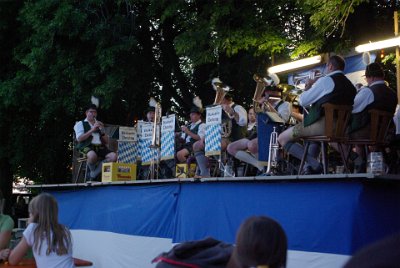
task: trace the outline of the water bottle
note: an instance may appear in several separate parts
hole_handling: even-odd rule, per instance
[[[224,168],[224,177],[234,177],[235,175],[233,171],[232,165],[231,165],[228,163],[227,163]]]
[[[372,152],[368,155],[367,166],[367,173],[371,173],[375,175],[381,175],[385,173],[385,164],[383,158],[382,152]]]

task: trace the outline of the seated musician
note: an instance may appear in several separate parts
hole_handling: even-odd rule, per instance
[[[181,138],[184,142],[177,152],[176,156],[179,163],[185,163],[189,155],[193,152],[193,144],[201,139],[205,137],[205,123],[203,123],[201,118],[203,109],[200,98],[196,96],[193,101],[194,105],[190,111],[190,126],[181,126],[181,132],[182,130]]]
[[[154,122],[155,116],[155,108],[156,107],[148,105],[150,106],[146,109],[146,112],[144,121],[149,122]]]
[[[223,137],[221,143],[221,148],[222,152],[226,151],[228,144],[235,141],[245,137],[246,133],[247,119],[247,113],[245,109],[241,106],[233,102],[233,97],[229,94],[225,94],[222,100],[221,104],[223,111],[223,121],[230,120],[232,126],[229,137]],[[210,176],[210,171],[208,167],[208,160],[206,156],[204,151],[205,147],[205,139],[203,138],[193,144],[193,149],[200,172],[200,177],[206,177]]]
[[[260,172],[264,169],[264,165],[261,164],[258,160],[258,141],[257,132],[252,135],[229,144],[227,150],[229,154],[242,161],[252,165],[257,168]],[[263,106],[263,110],[272,112],[277,113],[278,116],[284,120],[282,121],[288,122],[291,112],[291,108],[290,103],[286,102],[281,99],[281,89],[275,86],[266,87],[262,98],[258,102]],[[249,116],[252,109],[254,115],[254,110],[252,107],[249,111]]]
[[[85,119],[76,123],[74,127],[77,143],[78,141],[77,149],[81,152],[87,156],[87,164],[90,172],[88,173],[89,177],[89,180],[93,180],[97,178],[101,172],[102,162],[114,162],[117,160],[117,156],[115,152],[110,151],[106,146],[108,143],[109,139],[108,135],[104,131],[104,124],[101,122],[96,120],[97,114],[97,105],[92,104],[87,107],[85,114],[86,118]],[[100,159],[105,159],[101,162]]]
[[[352,139],[361,139],[370,137],[370,121],[371,119],[368,113],[369,109],[377,109],[390,112],[394,114],[397,103],[397,96],[394,90],[393,90],[387,86],[384,80],[384,72],[381,66],[377,63],[371,63],[366,67],[365,76],[368,86],[361,88],[355,96],[349,130],[349,134]],[[366,171],[366,158],[364,149],[360,146],[356,146],[356,153],[352,153],[350,157],[351,157],[354,163],[355,171],[357,173],[362,173]]]
[[[157,101],[153,98],[155,97],[150,97],[149,99],[147,108],[144,110],[144,114],[142,116],[142,121],[148,123],[154,123]],[[142,165],[142,161],[141,156],[139,156],[137,158],[138,179],[144,179],[149,177],[150,172],[149,167],[151,166],[147,165]],[[139,122],[137,122],[134,126],[138,132],[138,130]],[[139,154],[140,155],[141,151]]]
[[[343,58],[337,55],[330,57],[326,67],[327,75],[318,79],[314,83],[310,82],[311,87],[306,87],[305,91],[300,95],[299,100],[300,105],[304,108],[304,118],[303,122],[287,129],[278,136],[278,141],[289,154],[299,159],[302,159],[304,149],[302,145],[296,142],[300,137],[315,135],[323,135],[325,128],[325,120],[323,112],[322,104],[328,103],[347,105],[352,105],[356,94],[356,89],[349,79],[344,75],[343,71],[345,67],[345,62]],[[308,170],[304,174],[317,174],[322,172],[322,167],[314,155],[308,150],[306,160],[308,164]],[[311,105],[311,109],[307,107]]]

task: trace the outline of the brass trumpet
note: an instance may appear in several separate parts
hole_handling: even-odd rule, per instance
[[[278,165],[278,158],[279,144],[277,140],[278,134],[276,131],[276,127],[274,126],[270,136],[269,153],[267,169],[266,173],[269,174],[271,173],[271,168],[276,169]]]
[[[319,78],[324,76],[326,75],[322,74],[319,70],[312,70],[314,71],[310,71],[308,74],[300,76],[296,76],[293,78],[293,82],[295,87],[295,90],[297,90],[297,94],[301,93],[303,90],[307,89]],[[304,82],[304,88],[299,85],[302,84],[303,84]]]

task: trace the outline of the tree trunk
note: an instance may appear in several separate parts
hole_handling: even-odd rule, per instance
[[[12,196],[12,186],[13,178],[11,170],[11,166],[8,158],[1,158],[0,161],[0,188],[3,194],[6,201],[5,203],[4,210],[4,214],[11,214],[11,210],[12,202],[11,204]]]

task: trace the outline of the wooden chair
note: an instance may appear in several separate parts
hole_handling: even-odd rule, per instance
[[[326,148],[326,143],[337,143],[340,155],[346,172],[349,170],[347,166],[346,157],[342,144],[343,145],[347,139],[346,136],[346,130],[350,117],[352,109],[352,105],[337,105],[329,103],[322,104],[325,112],[325,128],[324,135],[320,135],[303,137],[302,140],[304,141],[305,147],[304,153],[299,168],[298,175],[301,175],[304,165],[310,143],[311,142],[317,142],[321,144],[322,160],[323,170],[324,174],[328,174],[328,164]]]
[[[81,180],[81,178],[83,173],[83,182],[86,182],[87,176],[87,159],[86,155],[84,155],[76,149],[77,142],[76,140],[75,133],[73,133],[73,139],[72,168],[72,172],[73,178],[72,183],[76,183]]]
[[[374,146],[377,147],[386,145],[390,142],[386,138],[391,123],[393,119],[393,113],[381,110],[375,109],[371,109],[369,112],[371,119],[370,137],[362,139],[350,139],[345,143],[348,145],[347,158],[349,157],[352,146],[358,145],[359,146],[363,146],[365,151],[365,156],[368,156],[370,146]]]
[[[76,159],[78,166],[78,168],[74,178],[74,183],[77,183],[79,179],[82,175],[82,171],[83,173],[83,182],[86,182],[87,178],[87,157],[82,155],[80,155],[82,156]]]

